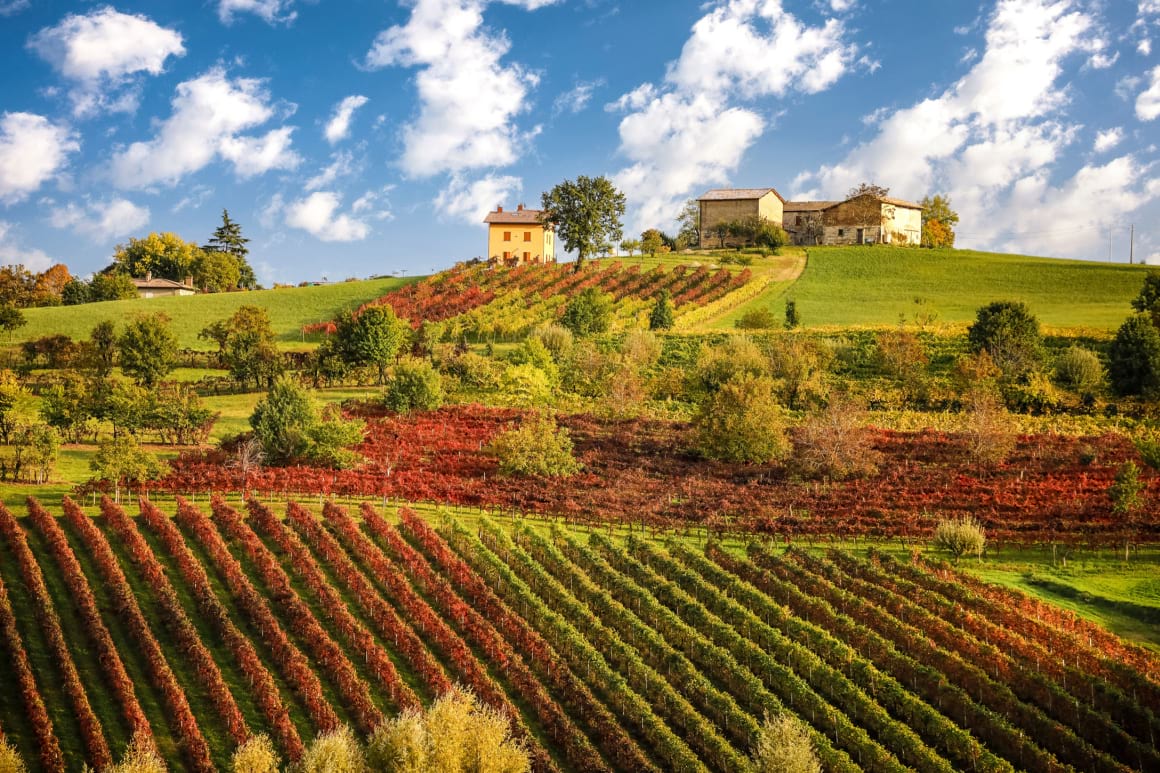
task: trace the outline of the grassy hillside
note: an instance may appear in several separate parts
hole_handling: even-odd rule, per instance
[[[332,319],[340,312],[362,304],[415,279],[415,277],[368,280],[305,288],[285,288],[244,293],[232,293],[158,299],[138,299],[61,307],[30,309],[24,311],[28,324],[13,334],[13,343],[55,334],[64,334],[76,339],[87,338],[93,326],[104,319],[122,320],[139,313],[161,311],[172,317],[172,327],[182,347],[212,349],[212,343],[197,340],[197,334],[207,323],[230,316],[241,305],[257,305],[267,309],[274,328],[285,347],[290,348],[302,341],[300,330],[304,324]]]
[[[934,251],[877,246],[808,249],[808,263],[800,278],[778,298],[760,297],[751,305],[772,305],[779,313],[786,297],[795,299],[806,326],[880,325],[897,323],[900,313],[912,318],[917,308],[915,299],[925,299],[939,313],[939,322],[967,322],[973,320],[977,308],[993,300],[1024,300],[1045,325],[1063,327],[1116,328],[1130,312],[1130,301],[1138,292],[1143,281],[1144,267],[977,252],[964,250]],[[735,313],[720,321],[719,326],[730,327]]]

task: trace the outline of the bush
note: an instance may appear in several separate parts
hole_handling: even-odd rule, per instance
[[[648,370],[658,363],[662,350],[662,345],[660,340],[653,332],[646,330],[632,329],[625,337],[620,346],[620,352],[626,367],[639,373]]]
[[[977,390],[968,395],[965,434],[968,459],[983,467],[994,467],[1004,462],[1015,448],[1017,436],[1013,423],[1008,413],[997,396],[985,390]]]
[[[805,725],[802,721],[792,714],[782,712],[772,717],[766,716],[751,756],[757,773],[821,773],[822,768],[818,760]]]
[[[590,287],[575,295],[567,304],[561,319],[561,324],[575,335],[581,337],[602,333],[608,331],[612,318],[613,300],[609,295],[594,287]]]
[[[500,388],[500,397],[505,404],[520,407],[548,406],[552,402],[555,390],[551,378],[542,370],[530,364],[509,366],[502,374]]]
[[[405,358],[395,365],[384,398],[384,403],[387,408],[397,413],[404,413],[414,410],[428,411],[437,409],[443,405],[444,393],[441,375],[427,359]]]
[[[571,349],[574,342],[574,336],[571,330],[559,324],[545,324],[536,328],[531,335],[540,341],[551,354],[554,359],[558,361]]]
[[[1122,395],[1140,395],[1148,397],[1160,394],[1160,331],[1153,325],[1150,316],[1138,313],[1127,319],[1118,330],[1109,348],[1108,375],[1115,390]]]
[[[1160,271],[1150,270],[1146,275],[1143,285],[1139,294],[1132,302],[1132,307],[1138,312],[1150,315],[1154,325],[1160,326]]]
[[[1112,504],[1112,511],[1117,514],[1131,514],[1140,510],[1144,504],[1144,491],[1147,485],[1140,478],[1140,469],[1134,462],[1128,461],[1119,468],[1113,482],[1109,487],[1107,492]]]
[[[735,327],[739,329],[748,330],[766,330],[775,328],[778,324],[777,316],[771,309],[763,307],[748,310],[741,317],[735,321]]]
[[[494,391],[499,388],[501,381],[501,365],[492,359],[472,352],[466,352],[449,361],[446,366],[447,373],[459,379],[460,383],[467,387],[485,391]]]
[[[1093,394],[1099,390],[1104,380],[1104,368],[1097,355],[1092,351],[1073,345],[1063,352],[1056,360],[1054,372],[1056,382],[1062,387],[1079,394]]]
[[[1022,377],[1038,369],[1042,360],[1042,342],[1038,320],[1023,302],[1001,301],[991,303],[977,311],[976,320],[968,330],[968,342],[973,352],[988,352],[997,367],[1008,377]]]
[[[796,301],[790,299],[785,302],[784,321],[784,328],[788,330],[792,330],[801,326],[801,317],[796,306]]]
[[[345,726],[328,733],[318,736],[308,749],[296,769],[298,773],[365,773],[369,770],[363,748],[349,727]]]
[[[167,767],[164,761],[159,755],[151,738],[143,732],[135,735],[130,743],[126,748],[120,762],[114,765],[104,768],[103,773],[166,773]]]
[[[697,450],[708,458],[731,462],[766,463],[786,457],[790,449],[783,412],[773,396],[773,384],[768,378],[740,375],[727,382],[702,405],[695,420]]]
[[[1160,470],[1160,438],[1148,439],[1150,438],[1142,438],[1133,442],[1144,463],[1149,467],[1155,470]]]
[[[409,710],[377,728],[368,745],[369,769],[386,773],[429,771],[440,773],[524,773],[530,769],[530,760],[526,749],[511,736],[510,721],[505,715],[481,703],[469,692],[457,688],[440,697],[425,713]]]
[[[0,740],[0,773],[26,773],[26,768],[17,750],[5,740]]]
[[[941,520],[937,525],[934,534],[934,544],[936,548],[950,553],[956,561],[965,555],[981,556],[985,547],[985,531],[981,523],[972,517],[966,516],[960,519]]]
[[[357,455],[345,449],[362,441],[364,425],[360,420],[345,420],[336,408],[332,407],[320,414],[311,396],[299,385],[288,379],[281,379],[257,405],[250,419],[250,425],[266,459],[274,464],[285,464],[303,460],[338,468],[354,466],[358,459]]]
[[[498,459],[500,472],[509,475],[535,475],[547,477],[567,477],[579,471],[581,466],[574,456],[572,442],[566,429],[558,427],[554,419],[544,415],[537,415],[523,419],[519,428],[506,431],[497,436],[488,448]]]
[[[669,330],[675,325],[674,312],[670,291],[665,289],[660,292],[655,301],[649,317],[649,330]]]
[[[269,737],[263,734],[259,734],[252,737],[235,751],[230,764],[232,773],[278,773],[280,760],[273,744]]]
[[[865,412],[847,400],[835,400],[823,411],[813,415],[796,428],[793,434],[795,466],[808,477],[825,477],[836,480],[859,476],[868,476],[877,472],[882,455],[873,448],[873,432],[865,423]]]
[[[767,358],[751,339],[741,336],[732,336],[716,346],[703,346],[698,353],[697,358],[689,378],[689,390],[695,399],[716,392],[722,385],[740,375],[769,376],[769,363]]]
[[[538,368],[548,375],[550,381],[556,384],[559,380],[559,368],[556,361],[550,351],[540,339],[535,337],[529,337],[518,348],[511,352],[508,359],[514,365],[530,364]]]

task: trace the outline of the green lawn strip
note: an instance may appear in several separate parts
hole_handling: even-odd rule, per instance
[[[126,671],[133,683],[140,705],[152,728],[158,750],[164,759],[171,761],[184,759],[169,721],[169,714],[160,692],[153,685],[141,651],[136,645],[125,624],[116,612],[109,591],[84,544],[63,517],[58,517],[58,523],[65,533],[92,590],[101,614],[124,664]]]
[[[390,278],[340,283],[316,287],[288,288],[249,292],[206,294],[183,297],[126,300],[69,306],[26,309],[24,313],[28,324],[17,330],[11,338],[11,346],[49,335],[64,334],[76,340],[87,339],[95,325],[106,319],[120,323],[138,314],[162,312],[171,317],[171,326],[181,348],[212,350],[216,347],[213,342],[197,338],[197,334],[209,323],[229,317],[242,305],[255,305],[266,309],[281,347],[287,349],[313,348],[315,337],[303,336],[301,330],[304,325],[331,320],[343,311],[352,310],[393,290],[423,277]]]
[[[59,671],[36,617],[32,600],[25,587],[15,560],[4,541],[0,539],[0,574],[6,589],[23,645],[66,763],[70,768],[79,769],[87,762],[78,722],[67,694],[60,687]],[[0,690],[0,727],[8,741],[14,745],[23,759],[29,762],[39,760],[39,751],[20,691],[7,682]],[[0,668],[6,672],[10,666],[10,653],[0,647]]]
[[[273,554],[288,577],[292,587],[317,620],[322,628],[336,643],[350,662],[358,675],[368,686],[376,707],[386,716],[391,716],[394,711],[390,698],[366,666],[365,659],[340,632],[330,619],[322,602],[309,588],[289,555],[280,551],[277,545],[259,529],[250,524],[252,529],[266,547]],[[323,567],[315,555],[315,561],[335,592],[339,593],[348,609],[374,637],[373,629],[357,613],[357,605],[341,591],[341,587]],[[406,682],[404,670],[405,664],[392,654],[391,660]],[[375,637],[376,641],[390,653],[389,645]],[[407,682],[414,687],[412,681]]]
[[[271,734],[260,709],[256,704],[249,682],[239,668],[234,657],[227,651],[212,627],[199,612],[190,590],[178,568],[154,534],[142,522],[139,516],[133,515],[139,532],[152,549],[155,556],[164,569],[167,577],[195,629],[209,650],[247,723],[252,732]]]
[[[188,702],[211,752],[215,765],[225,768],[231,757],[235,747],[227,729],[215,710],[210,696],[190,668],[190,662],[184,657],[170,629],[166,624],[150,585],[141,578],[124,545],[106,525],[103,517],[96,517],[96,522],[103,532],[118,560],[137,601],[175,676],[185,692]],[[221,663],[224,658],[215,655],[215,662]],[[193,607],[186,607],[187,615]]]
[[[911,319],[919,309],[915,299],[922,299],[938,313],[939,322],[972,322],[977,308],[995,300],[1024,301],[1044,325],[1064,327],[1116,328],[1131,311],[1130,304],[1142,285],[1145,267],[956,250],[928,250],[877,245],[872,247],[809,247],[807,267],[787,296],[795,299],[805,326],[894,324],[902,314]]]
[[[285,679],[277,661],[260,633],[250,622],[247,615],[240,612],[231,593],[218,574],[215,565],[197,539],[175,521],[189,549],[205,570],[209,582],[220,602],[230,613],[231,620],[241,633],[251,641],[259,657],[280,691],[292,721],[304,743],[308,743],[316,737],[317,730],[297,693]],[[151,541],[163,554],[167,555],[154,535]],[[208,504],[197,505],[204,511],[208,511]],[[265,726],[261,723],[252,727]],[[262,586],[254,585],[260,591]]]

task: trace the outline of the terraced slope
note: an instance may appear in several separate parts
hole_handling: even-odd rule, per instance
[[[1160,664],[1150,655],[1051,608],[920,561],[752,548],[748,555],[674,542],[613,542],[599,535],[515,531],[482,520],[470,529],[451,521],[438,528],[404,509],[396,521],[367,506],[357,515],[328,503],[320,515],[292,503],[283,516],[258,503],[241,512],[218,500],[208,507],[180,502],[172,515],[144,502],[135,517],[107,499],[94,517],[67,500],[59,518],[32,502],[26,519],[0,508],[0,654],[14,689],[0,691],[0,730],[36,771],[103,765],[120,755],[134,733],[148,739],[177,768],[210,770],[224,766],[234,748],[254,733],[268,733],[286,759],[297,759],[315,734],[345,724],[364,734],[400,710],[429,702],[458,681],[510,716],[538,771],[743,771],[765,715],[788,710],[803,719],[826,771],[1119,771],[1160,769],[1154,738],[1160,728]]]

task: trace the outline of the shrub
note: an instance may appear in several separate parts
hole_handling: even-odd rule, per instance
[[[391,410],[397,413],[404,413],[414,410],[428,411],[437,409],[443,404],[444,394],[441,375],[427,359],[405,358],[395,365],[384,398],[384,404]]]
[[[778,323],[777,318],[773,311],[768,308],[762,307],[748,310],[740,318],[735,321],[735,327],[739,329],[750,330],[768,330],[776,327]]]
[[[585,340],[576,345],[569,354],[564,364],[562,376],[564,388],[573,393],[587,397],[601,397],[606,396],[611,387],[612,380],[621,367],[621,359],[619,354],[602,351],[592,340]]]
[[[1160,470],[1160,438],[1140,438],[1133,442],[1142,459],[1147,466],[1155,470]]]
[[[669,330],[675,325],[673,305],[670,292],[665,289],[660,292],[655,301],[649,316],[649,330]]]
[[[769,361],[752,340],[742,336],[732,336],[716,346],[703,346],[698,353],[697,359],[689,377],[689,390],[695,398],[713,393],[730,380],[740,375],[769,376]]]
[[[783,712],[772,717],[766,716],[751,756],[757,773],[821,773],[822,768],[818,760],[804,723],[794,715]]]
[[[1017,435],[1009,414],[994,393],[980,389],[968,394],[965,434],[968,459],[983,467],[994,467],[1004,462],[1015,448]]]
[[[357,462],[358,456],[344,449],[361,441],[365,424],[358,420],[346,420],[333,405],[320,414],[313,400],[304,388],[288,379],[281,379],[257,405],[250,419],[250,424],[266,459],[274,464],[285,464],[303,459],[338,468],[349,467]]]
[[[575,295],[567,304],[561,319],[561,324],[575,335],[581,337],[606,332],[611,324],[613,303],[612,297],[595,287],[590,287]]]
[[[574,342],[574,336],[571,330],[559,324],[545,324],[536,328],[531,335],[540,341],[557,361],[571,349]]]
[[[0,773],[25,773],[26,768],[19,754],[15,748],[6,741],[0,739]]]
[[[159,755],[151,738],[143,733],[137,733],[126,748],[120,762],[116,764],[105,768],[102,773],[166,773],[167,767],[164,761]]]
[[[504,404],[521,407],[546,406],[552,402],[554,391],[552,380],[544,371],[530,364],[509,366],[502,374],[500,388],[500,395]]]
[[[350,729],[346,726],[319,736],[309,747],[296,769],[300,773],[365,773],[369,770],[363,748]]]
[[[1062,387],[1079,394],[1092,394],[1099,390],[1104,380],[1104,368],[1097,355],[1093,351],[1074,345],[1059,355],[1056,361],[1054,372],[1056,382]]]
[[[873,447],[873,431],[865,425],[865,412],[853,403],[845,400],[835,400],[823,411],[813,415],[797,427],[793,435],[795,464],[807,477],[824,477],[839,480],[851,477],[872,475],[877,471],[881,456]]]
[[[164,475],[169,467],[153,454],[143,449],[132,437],[123,435],[121,437],[109,439],[101,442],[95,455],[90,462],[90,467],[96,474],[97,479],[112,482],[115,487],[115,495],[118,501],[121,487],[134,485],[141,486],[147,481],[154,480]]]
[[[269,737],[263,734],[259,734],[252,737],[236,750],[231,760],[231,773],[278,773],[280,760],[273,744]]]
[[[1160,326],[1160,271],[1152,270],[1147,273],[1139,295],[1132,302],[1132,307],[1138,312],[1150,315],[1154,325]]]
[[[658,362],[662,351],[662,344],[656,335],[650,331],[635,329],[628,332],[620,346],[620,352],[627,367],[638,372],[650,369]]]
[[[1153,325],[1150,317],[1144,314],[1137,314],[1127,319],[1118,330],[1109,348],[1108,376],[1118,394],[1151,396],[1160,393],[1160,331]]]
[[[775,390],[781,402],[791,410],[795,410],[824,401],[827,390],[825,376],[833,355],[832,351],[800,335],[779,336],[771,345],[769,353],[769,370],[775,381]]]
[[[409,710],[378,727],[368,743],[368,761],[372,770],[393,773],[428,771],[443,773],[524,773],[530,769],[529,756],[523,746],[511,736],[510,722],[506,716],[476,700],[471,693],[457,688],[440,697],[425,713]]]
[[[558,427],[554,419],[544,415],[537,415],[523,419],[519,428],[506,431],[497,436],[489,446],[489,450],[498,458],[500,472],[510,475],[537,475],[547,477],[566,477],[578,472],[581,466],[574,456],[572,442],[566,429]]]
[[[795,329],[801,325],[801,317],[796,306],[796,301],[790,299],[785,302],[784,325],[785,329],[790,330]]]
[[[1113,512],[1119,514],[1131,514],[1136,512],[1144,506],[1144,491],[1147,485],[1140,478],[1140,469],[1134,462],[1128,461],[1119,468],[1113,482],[1109,487],[1107,492],[1112,504]]]
[[[446,366],[446,371],[451,375],[457,378],[465,386],[484,391],[494,391],[499,388],[501,380],[501,365],[492,359],[472,352],[466,352],[449,361]]]
[[[1024,303],[1011,301],[998,301],[977,310],[976,320],[968,330],[968,341],[973,352],[987,352],[998,367],[1007,377],[1021,377],[1039,368],[1042,358],[1042,343],[1038,320]]]
[[[553,383],[559,382],[559,368],[556,361],[550,351],[540,339],[535,337],[530,337],[509,355],[509,361],[514,365],[530,364],[545,372]]]
[[[772,395],[773,383],[767,378],[742,374],[728,381],[702,405],[695,420],[697,450],[708,458],[732,462],[765,463],[784,458],[790,449],[783,412]]]
[[[956,561],[965,555],[981,556],[985,546],[985,531],[980,522],[970,516],[966,516],[960,519],[941,520],[936,527],[933,541],[936,548],[950,553]]]

